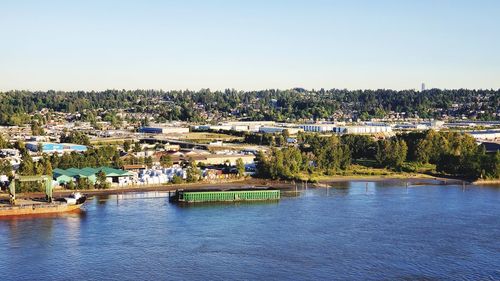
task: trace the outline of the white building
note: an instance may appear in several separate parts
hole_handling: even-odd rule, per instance
[[[299,125],[300,128],[307,132],[332,132],[334,128],[334,125],[332,124],[302,124],[304,125]]]
[[[264,126],[259,128],[259,132],[264,133],[280,133],[286,130],[288,131],[290,135],[294,135],[298,133],[299,131],[303,131],[303,129],[302,128],[286,127],[264,127]]]
[[[332,130],[337,133],[344,134],[369,134],[384,133],[388,133],[392,132],[392,127],[388,126],[380,126],[376,125],[368,126],[364,125],[362,126],[350,126],[336,127]]]
[[[139,128],[139,132],[141,133],[154,134],[182,134],[189,133],[189,127],[166,126],[158,125],[154,125],[152,126],[147,126]]]
[[[231,131],[255,132],[259,131],[259,128],[263,126],[271,126],[275,125],[275,121],[236,121],[232,122],[219,123],[218,125],[200,125],[192,127],[197,130]]]
[[[477,131],[469,132],[476,140],[485,141],[493,141],[500,140],[500,131],[486,130],[484,131]]]

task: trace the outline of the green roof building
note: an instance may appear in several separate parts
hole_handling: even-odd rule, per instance
[[[134,174],[130,172],[119,169],[115,169],[110,167],[104,167],[97,167],[99,168],[86,167],[81,169],[75,168],[70,168],[65,170],[57,168],[53,170],[53,178],[57,183],[62,184],[66,184],[71,181],[75,181],[79,178],[86,178],[93,184],[95,184],[97,180],[97,174],[101,172],[101,171],[105,173],[108,182],[113,183],[119,183],[123,184],[127,180],[122,180],[119,178],[129,178],[134,176]]]

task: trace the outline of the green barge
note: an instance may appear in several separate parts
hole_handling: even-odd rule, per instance
[[[254,188],[250,189],[226,190],[176,190],[172,197],[171,195],[169,201],[179,203],[191,203],[214,202],[227,202],[250,201],[279,200],[280,198],[280,190],[274,189],[261,189]]]

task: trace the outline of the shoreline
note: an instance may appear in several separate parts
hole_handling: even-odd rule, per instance
[[[492,180],[477,180],[471,183],[474,185],[496,185],[500,184],[500,179],[496,179]]]
[[[61,197],[66,196],[76,191],[84,193],[91,196],[96,195],[105,195],[129,193],[139,192],[162,191],[174,191],[178,189],[198,189],[202,188],[209,189],[213,189],[222,187],[245,188],[251,186],[261,186],[274,188],[282,190],[292,189],[302,184],[300,181],[289,181],[253,178],[240,179],[220,182],[205,182],[158,185],[134,186],[119,188],[102,189],[80,190],[54,190],[54,197]],[[330,184],[346,182],[408,182],[413,185],[435,184],[442,185],[460,185],[465,182],[459,179],[453,179],[441,177],[434,177],[422,174],[415,174],[409,177],[405,177],[401,175],[391,176],[336,176],[324,177],[311,184],[310,182],[310,187],[320,188]],[[34,192],[30,193],[19,193],[17,198],[39,198],[44,196],[44,192]],[[499,184],[500,180],[495,180],[491,181],[483,181],[467,182],[467,185]],[[8,194],[6,193],[0,194],[0,199],[8,199]]]

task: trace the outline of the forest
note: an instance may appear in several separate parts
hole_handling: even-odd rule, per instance
[[[480,120],[498,120],[497,112],[500,107],[500,90],[475,90],[463,89],[449,90],[431,89],[423,91],[407,90],[398,91],[385,89],[377,90],[350,90],[332,89],[308,90],[297,88],[288,90],[239,91],[230,89],[223,91],[212,91],[204,89],[198,91],[122,90],[60,92],[62,91],[18,91],[0,92],[0,125],[19,125],[29,123],[35,113],[43,109],[53,112],[78,113],[82,120],[91,121],[98,115],[109,121],[116,121],[113,112],[122,111],[133,113],[146,113],[154,115],[158,121],[178,120],[196,122],[203,122],[207,116],[214,116],[218,118],[242,118],[248,120],[262,120],[285,121],[328,119],[347,120],[351,118],[365,120],[375,117],[386,117],[392,112],[400,113],[407,117],[438,118],[443,116],[464,117]]]

